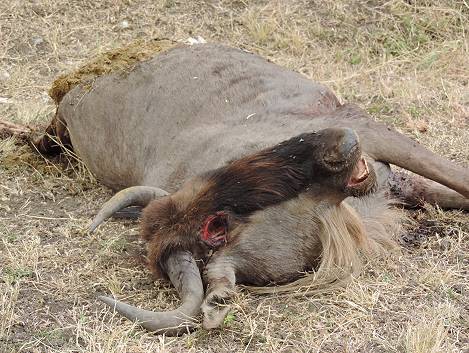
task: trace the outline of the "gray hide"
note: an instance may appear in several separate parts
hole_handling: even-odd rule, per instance
[[[92,171],[101,181],[115,190],[134,185],[156,186],[173,192],[185,179],[220,166],[229,160],[277,143],[300,133],[328,127],[345,126],[354,128],[359,135],[365,153],[373,159],[398,165],[441,183],[469,197],[469,172],[431,153],[413,141],[372,120],[359,108],[348,104],[341,106],[334,94],[326,87],[245,51],[214,44],[205,44],[172,49],[136,66],[130,73],[112,74],[97,78],[90,88],[77,87],[67,94],[59,105],[58,117],[66,122],[74,148]]]

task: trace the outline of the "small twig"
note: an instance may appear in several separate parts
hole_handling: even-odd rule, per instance
[[[72,218],[60,217],[49,217],[39,216],[23,214],[22,216],[34,219],[52,220],[69,220]]]

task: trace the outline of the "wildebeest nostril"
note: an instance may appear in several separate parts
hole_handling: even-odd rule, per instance
[[[358,145],[358,137],[355,131],[349,128],[344,128],[343,130],[343,134],[341,138],[338,142],[338,148],[337,148],[339,155],[346,156]]]
[[[327,129],[327,134],[324,136],[327,138],[328,144],[327,148],[325,150],[324,160],[329,166],[335,169],[341,169],[341,166],[345,164],[351,153],[355,150],[358,145],[359,141],[358,137],[354,130],[347,128],[334,128],[332,129]]]

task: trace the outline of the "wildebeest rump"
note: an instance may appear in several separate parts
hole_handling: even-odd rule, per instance
[[[151,330],[173,333],[191,325],[191,319],[202,307],[205,327],[216,327],[222,322],[236,282],[262,286],[271,283],[284,283],[296,279],[300,272],[316,269],[318,274],[329,273],[336,269],[347,271],[358,263],[358,251],[392,246],[391,235],[399,222],[399,215],[389,207],[389,200],[382,194],[390,188],[404,201],[414,205],[422,201],[436,202],[444,207],[469,208],[469,174],[467,170],[432,153],[414,141],[369,118],[365,112],[352,104],[341,104],[329,89],[250,53],[220,45],[208,44],[174,48],[138,64],[130,72],[108,74],[77,86],[67,93],[59,103],[57,114],[48,131],[54,138],[45,137],[36,144],[42,153],[55,152],[54,139],[75,150],[94,174],[105,184],[116,190],[136,186],[118,193],[102,210],[93,224],[94,228],[117,209],[132,204],[148,205],[142,219],[142,234],[147,241],[150,263],[154,270],[167,275],[181,294],[183,304],[176,311],[168,313],[151,313],[118,303],[117,310]],[[401,174],[391,172],[387,164],[394,164],[427,178],[416,182],[417,176],[409,176],[403,186]],[[205,298],[198,266],[195,260],[202,260],[203,283],[207,285]],[[294,152],[277,155],[287,144]],[[348,186],[359,186],[356,194]],[[267,157],[257,164],[259,154]],[[327,165],[329,172],[317,172]],[[117,302],[103,298],[111,306]]]

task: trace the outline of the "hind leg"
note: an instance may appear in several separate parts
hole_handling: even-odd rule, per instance
[[[382,190],[389,193],[406,207],[412,208],[421,206],[426,202],[440,207],[446,209],[456,209],[469,210],[469,200],[460,194],[438,183],[415,174],[402,171],[392,171],[389,164],[376,161],[371,161],[377,176],[377,180],[378,190]]]
[[[446,209],[456,209],[469,210],[469,200],[457,192],[450,189],[438,183],[414,174],[401,171],[393,171],[388,180],[390,190],[393,196],[399,200],[407,207],[417,207],[421,206],[426,202],[440,207]]]

